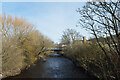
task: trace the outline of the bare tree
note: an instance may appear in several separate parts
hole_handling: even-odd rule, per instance
[[[63,31],[62,40],[61,38],[61,43],[68,45],[70,45],[74,44],[75,40],[81,40],[81,36],[80,33],[73,29],[65,29],[67,30]]]
[[[107,59],[109,64],[113,65],[115,67],[111,67],[114,68],[114,72],[116,73],[115,76],[116,78],[120,77],[118,75],[119,73],[117,69],[116,71],[116,65],[119,68],[120,66],[118,65],[120,53],[120,34],[118,29],[120,20],[119,16],[117,15],[120,10],[119,3],[119,1],[115,2],[87,2],[85,6],[81,9],[80,8],[77,10],[80,14],[81,15],[79,24],[84,28],[86,28],[86,29],[91,31],[91,32],[95,37],[98,44],[100,46],[104,53]],[[106,44],[109,48],[109,53],[111,53],[111,55],[117,55],[117,60],[116,58],[117,64],[115,65],[116,64],[111,63],[111,60],[109,56],[108,51],[105,47],[106,47]],[[102,37],[104,42],[105,42],[105,44],[101,43],[100,42],[100,37]]]

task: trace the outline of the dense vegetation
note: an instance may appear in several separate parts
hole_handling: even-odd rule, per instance
[[[115,2],[87,2],[85,6],[82,8],[80,8],[76,11],[80,13],[80,22],[79,20],[80,27],[84,28],[93,34],[95,38],[91,39],[85,43],[80,44],[74,44],[73,42],[68,45],[67,43],[62,43],[67,45],[65,51],[64,51],[66,56],[70,58],[74,61],[75,61],[77,65],[81,66],[87,71],[92,73],[97,77],[100,79],[110,80],[111,79],[120,79],[120,34],[119,30],[120,24],[120,17],[119,13],[120,9],[120,4],[119,0]],[[65,37],[64,40],[67,40]],[[64,33],[63,36],[65,36]],[[80,38],[79,41],[81,40]],[[67,31],[66,33],[68,33]]]
[[[0,31],[2,34],[2,73],[3,77],[15,75],[19,73],[24,69],[32,64],[34,64],[37,59],[41,57],[44,57],[44,54],[43,49],[47,48],[52,47],[54,46],[52,41],[48,38],[42,34],[37,30],[35,29],[34,25],[31,24],[24,20],[25,19],[15,17],[8,15],[9,16],[3,15],[5,16],[0,16],[0,21],[2,26],[2,30],[0,30]]]
[[[64,55],[69,58],[74,62],[75,62],[77,66],[82,67],[88,72],[89,72],[93,75],[100,79],[107,79],[105,80],[109,79],[108,80],[110,79],[114,79],[116,74],[118,73],[116,72],[114,72],[113,66],[109,64],[109,63],[105,55],[99,46],[100,45],[91,44],[87,44],[88,43],[84,44],[74,44],[71,46],[67,46],[67,47],[64,51]],[[116,68],[118,70],[120,69],[118,65],[119,63],[118,57],[120,56],[116,55],[111,55],[109,51],[108,52],[109,58],[111,59],[112,63]],[[119,73],[118,75],[120,76]]]

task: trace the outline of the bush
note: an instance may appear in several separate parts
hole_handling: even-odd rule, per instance
[[[72,47],[67,47],[67,49],[64,53],[64,54],[75,62],[78,66],[82,67],[87,71],[91,73],[97,77],[97,78],[102,79],[107,79],[105,80],[114,79],[115,77],[115,76],[117,73],[113,71],[113,67],[114,68],[118,66],[116,64],[115,66],[115,62],[119,62],[117,61],[113,62],[113,59],[114,58],[115,61],[116,59],[114,57],[116,56],[112,55],[109,55],[109,51],[108,49],[108,54],[110,58],[113,65],[109,64],[109,63],[106,57],[101,49],[98,45],[90,44],[92,45],[88,44],[80,44],[82,45],[76,44],[78,45],[73,44]],[[117,67],[116,69],[118,71]],[[114,67],[112,66],[114,65]]]

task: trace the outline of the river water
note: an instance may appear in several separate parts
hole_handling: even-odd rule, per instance
[[[50,58],[49,56],[45,62],[43,61],[38,61],[37,64],[31,67],[30,68],[19,75],[12,78],[72,78],[87,79],[91,79],[92,77],[86,73],[85,72],[84,70],[79,68],[74,65],[72,61],[64,57],[59,54],[57,54],[53,53],[55,54],[50,54]]]

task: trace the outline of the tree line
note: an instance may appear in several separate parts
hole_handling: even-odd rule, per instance
[[[51,47],[54,47],[54,43],[47,37],[41,33],[37,30],[36,30],[34,25],[28,22],[25,19],[21,18],[17,18],[19,17],[4,14],[0,16],[0,22],[2,29],[0,29],[0,31],[2,35],[2,54],[2,73],[3,77],[12,76],[16,74],[21,72],[23,70],[30,65],[35,63],[40,57],[44,57],[44,53],[43,49]]]

